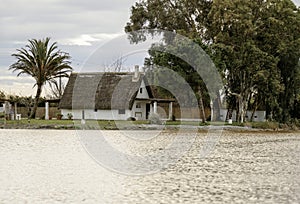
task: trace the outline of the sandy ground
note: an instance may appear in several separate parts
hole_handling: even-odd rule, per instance
[[[95,156],[86,151],[87,147],[82,145],[78,132],[71,130],[0,130],[0,203],[300,203],[300,162],[299,158],[300,148],[300,133],[234,133],[224,132],[214,145],[210,154],[205,157],[199,156],[203,147],[214,140],[207,140],[207,135],[200,133],[195,137],[190,133],[180,133],[188,139],[181,140],[182,144],[188,143],[190,139],[194,139],[188,151],[174,163],[162,167],[159,172],[148,175],[126,175],[126,170],[118,173],[112,169],[104,168]],[[128,155],[146,155],[153,151],[157,153],[164,150],[177,135],[172,132],[163,133],[159,138],[154,131],[133,131],[129,134],[131,142],[117,131],[104,131],[106,141],[113,147]],[[173,148],[171,154],[166,155],[166,161],[176,154],[179,149]],[[111,155],[110,160],[117,162],[122,160]],[[146,162],[143,167],[150,166]],[[131,174],[136,170],[130,169]]]

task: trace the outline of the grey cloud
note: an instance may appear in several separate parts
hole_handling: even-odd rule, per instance
[[[35,80],[31,77],[27,75],[22,75],[18,77],[17,78],[17,73],[12,73],[12,72],[8,70],[5,70],[1,72],[0,79],[0,84],[12,85],[16,83],[22,83],[31,84],[33,86],[35,82]]]
[[[51,1],[47,0],[40,1],[32,0],[30,1],[14,0],[1,2],[0,9],[0,13],[1,41],[8,40],[18,40],[32,38],[31,35],[40,36],[53,36],[57,38],[61,38],[64,36],[68,36],[73,37],[80,34],[85,33],[85,34],[106,32],[107,33],[118,32],[122,31],[124,26],[128,19],[130,7],[135,1],[124,0],[120,1],[114,0],[111,1],[107,0],[90,0],[86,1],[78,0]]]
[[[298,6],[300,6],[300,0],[291,0]]]
[[[1,79],[0,77],[0,84],[13,85],[17,82],[18,83],[30,84],[32,86],[34,85],[34,81],[31,79],[24,78],[8,79]]]
[[[8,88],[12,86],[21,88],[21,85],[16,86],[16,84],[28,84],[26,77],[21,77],[17,78],[16,74],[8,70],[9,65],[13,63],[15,59],[11,55],[18,48],[24,47],[28,39],[37,38],[51,37],[53,41],[57,41],[60,49],[64,51],[69,52],[73,60],[72,64],[76,71],[98,46],[106,40],[111,38],[117,34],[122,33],[125,25],[128,20],[130,11],[130,7],[134,4],[135,0],[49,0],[2,0],[0,6],[0,87]],[[92,46],[81,46],[73,45],[77,40]],[[84,36],[93,40],[85,42]]]
[[[129,7],[127,6],[131,3],[133,5],[135,1],[131,0],[108,0],[90,0],[86,1],[78,0],[66,0],[62,2],[64,3],[63,4],[76,8],[85,9],[91,10],[90,9],[112,10],[115,11],[121,10],[125,10],[124,9]]]

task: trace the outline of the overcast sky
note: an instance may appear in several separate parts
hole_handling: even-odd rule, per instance
[[[119,36],[124,35],[124,25],[128,22],[131,6],[135,4],[135,0],[39,0],[1,0],[0,9],[0,90],[4,90],[7,94],[14,94],[29,95],[33,94],[32,87],[34,82],[30,77],[22,76],[17,78],[15,73],[13,73],[7,69],[15,60],[11,55],[18,48],[24,47],[28,39],[51,37],[52,42],[57,41],[60,49],[69,53],[72,58],[72,65],[76,71],[82,71],[82,65],[93,52],[100,46]],[[95,67],[104,67],[104,62],[96,62]],[[116,51],[115,57],[122,55]]]
[[[130,67],[136,64],[142,65],[146,50],[149,44],[132,49],[124,48],[124,44],[129,43],[124,35],[124,26],[129,19],[130,9],[136,0],[1,0],[0,9],[0,90],[4,90],[7,94],[28,95],[35,94],[32,88],[34,81],[30,77],[22,76],[17,78],[15,73],[13,73],[7,69],[15,60],[11,55],[18,48],[24,47],[28,39],[51,37],[52,42],[57,41],[60,49],[69,53],[72,58],[72,65],[75,71],[84,71],[87,66],[94,67],[95,71],[99,71],[119,57],[133,55],[132,59],[126,59],[126,66]],[[298,5],[300,5],[300,0],[293,0]],[[50,94],[44,89],[44,94]],[[105,58],[103,53],[107,54]]]

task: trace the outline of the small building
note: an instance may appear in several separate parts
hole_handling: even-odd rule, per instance
[[[8,120],[13,120],[18,119],[19,121],[20,117],[18,113],[17,115],[17,103],[15,102],[11,102],[11,100],[7,99],[8,100],[4,99],[0,99],[0,113],[2,113],[4,114],[4,118]]]
[[[127,120],[130,118],[134,118],[137,120],[147,120],[151,112],[157,113],[157,103],[169,103],[170,105],[169,117],[172,118],[172,103],[174,99],[166,100],[168,99],[158,99],[154,98],[151,89],[147,84],[147,80],[144,78],[144,74],[139,72],[137,66],[134,73],[114,72],[80,73],[72,73],[67,84],[59,105],[64,119],[67,119],[68,115],[72,114],[73,119],[85,119],[108,120]]]

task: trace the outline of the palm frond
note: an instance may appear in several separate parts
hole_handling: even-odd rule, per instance
[[[17,53],[11,55],[18,60],[8,68],[14,72],[19,72],[17,76],[24,74],[32,76],[36,81],[37,84],[44,84],[48,81],[60,77],[68,77],[68,72],[72,71],[71,63],[70,60],[71,58],[68,53],[62,52],[60,49],[59,51],[56,42],[50,44],[50,38],[48,37],[42,40],[32,39],[28,40],[29,43],[23,48],[17,49]]]

